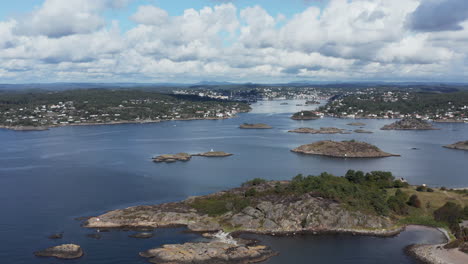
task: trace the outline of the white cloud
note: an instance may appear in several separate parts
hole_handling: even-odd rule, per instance
[[[331,0],[324,9],[310,7],[290,17],[279,14],[271,14],[259,5],[238,10],[234,4],[220,4],[198,10],[188,8],[179,16],[170,16],[167,11],[152,5],[140,6],[130,19],[138,24],[124,33],[120,31],[118,23],[106,21],[102,13],[109,9],[124,7],[130,0],[46,0],[43,5],[36,9],[27,16],[0,22],[0,81],[24,81],[28,78],[35,81],[192,81],[210,79],[237,81],[286,81],[298,78],[310,78],[322,80],[403,79],[420,79],[431,78],[467,80],[468,48],[468,21],[456,21],[462,29],[454,31],[415,32],[409,29],[407,19],[417,10],[422,0]]]

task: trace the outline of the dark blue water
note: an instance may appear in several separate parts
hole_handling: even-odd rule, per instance
[[[189,121],[167,122],[157,124],[65,127],[39,132],[16,132],[0,129],[0,263],[146,263],[137,252],[169,243],[177,243],[197,239],[196,235],[185,233],[183,229],[162,229],[157,231],[154,238],[147,240],[128,239],[129,232],[120,231],[104,233],[102,240],[94,240],[85,236],[94,231],[81,228],[75,217],[101,214],[105,211],[140,204],[150,204],[180,200],[192,195],[205,194],[236,186],[245,181],[257,177],[269,179],[288,179],[299,173],[315,174],[325,171],[341,175],[349,169],[374,170],[389,170],[415,184],[424,183],[435,186],[460,187],[468,185],[468,152],[444,149],[442,145],[468,139],[468,124],[440,124],[441,131],[382,131],[378,129],[390,120],[363,120],[368,124],[365,129],[374,130],[374,134],[328,135],[307,135],[287,133],[289,129],[306,126],[314,127],[327,126],[356,129],[346,125],[350,120],[323,119],[312,121],[294,121],[289,119],[290,113],[305,107],[296,107],[295,102],[281,107],[278,102],[265,102],[256,105],[254,111],[234,119],[214,121]],[[401,250],[405,245],[427,239],[437,242],[441,240],[439,232],[409,231],[395,238],[385,239],[339,236],[298,238],[294,248],[309,248],[300,252],[304,257],[299,263],[321,262],[325,253],[339,246],[342,258],[351,263],[357,253],[367,252],[366,259],[390,263],[410,263]],[[388,152],[401,154],[401,157],[349,160],[300,155],[290,152],[290,148],[324,139],[351,139],[362,140],[376,145]],[[66,261],[36,258],[32,255],[33,251],[62,243],[77,243],[85,249],[86,256],[78,260]],[[235,153],[232,157],[217,159],[197,157],[186,163],[157,164],[151,163],[151,157],[160,154],[180,152],[198,153],[211,149]],[[294,251],[288,247],[290,238],[267,238],[283,255],[270,261],[276,261]],[[275,127],[270,130],[240,130],[237,126],[244,122],[265,122]],[[389,258],[381,260],[381,255],[373,253],[372,247],[395,249]],[[48,240],[47,235],[64,231],[64,239],[56,241]]]

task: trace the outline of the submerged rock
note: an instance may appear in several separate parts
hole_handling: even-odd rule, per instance
[[[154,235],[153,233],[145,232],[140,232],[142,233],[137,233],[130,235],[129,236],[129,237],[143,239],[148,239],[153,237]]]
[[[261,123],[255,124],[243,123],[245,124],[241,124],[240,127],[242,129],[271,129],[272,127],[266,124]]]
[[[297,133],[319,134],[349,134],[349,132],[343,129],[336,128],[332,127],[321,127],[320,129],[308,128],[300,128],[288,131],[288,132]]]
[[[405,118],[401,120],[385,126],[380,129],[383,130],[436,130],[439,129],[434,127],[428,122],[420,119],[412,118]]]
[[[140,256],[148,258],[151,263],[165,264],[174,263],[185,264],[208,263],[237,263],[242,264],[262,262],[277,254],[269,248],[269,247],[252,243],[244,243],[246,240],[236,240],[235,243],[229,243],[218,240],[214,240],[210,242],[204,242],[166,245],[140,253]]]
[[[468,150],[468,141],[462,141],[452,144],[444,146],[446,148],[462,150]]]
[[[96,233],[91,233],[93,234],[89,234],[85,235],[89,238],[96,239],[101,239],[102,237],[101,235]]]
[[[63,237],[63,233],[55,233],[57,234],[53,234],[48,237],[50,239],[62,239]]]
[[[327,140],[329,141],[321,141],[301,146],[292,150],[293,152],[305,154],[310,155],[319,155],[332,157],[347,158],[375,158],[395,156],[399,156],[400,155],[392,154],[388,153],[381,150],[377,147],[373,145],[364,142],[354,141],[340,141],[342,142],[333,141]]]
[[[74,259],[82,257],[84,253],[80,246],[73,244],[63,244],[65,245],[54,246],[56,247],[51,247],[41,251],[34,252],[34,255],[41,257],[55,257],[61,259]]]

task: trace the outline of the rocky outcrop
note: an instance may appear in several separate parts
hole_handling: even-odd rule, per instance
[[[365,126],[366,124],[365,123],[357,122],[351,122],[353,123],[349,123],[346,125],[353,126]]]
[[[468,141],[462,141],[452,144],[444,146],[446,148],[462,150],[468,150]]]
[[[370,131],[361,129],[357,129],[353,131],[356,133],[369,133],[370,134],[374,132]]]
[[[42,131],[49,130],[49,128],[44,126],[0,126],[0,128],[2,128],[17,131]]]
[[[230,243],[225,241],[215,240],[208,242],[189,243],[181,244],[165,245],[159,248],[152,249],[140,253],[141,257],[149,258],[149,262],[153,263],[164,264],[177,263],[181,264],[214,263],[237,263],[242,264],[262,262],[277,254],[268,247],[261,245],[257,245],[253,242],[240,239],[237,239]]]
[[[245,124],[241,124],[240,127],[242,129],[271,129],[272,127],[266,124],[260,123],[256,124],[252,124],[244,123]]]
[[[222,151],[211,151],[209,152],[202,153],[196,154],[191,155],[193,156],[210,157],[226,157],[231,156],[234,154],[224,152]]]
[[[178,161],[189,161],[191,158],[193,156],[187,153],[179,153],[177,154],[167,154],[158,156],[154,158],[153,157],[153,161],[158,163],[163,162],[170,163]]]
[[[315,112],[311,111],[302,111],[294,114],[293,115],[291,118],[291,119],[296,120],[315,120],[321,118]]]
[[[154,158],[153,157],[153,161],[158,163],[163,162],[170,163],[178,161],[189,161],[193,156],[210,157],[226,157],[231,156],[234,154],[224,152],[222,151],[212,151],[208,152],[195,154],[182,153],[174,154],[167,154],[158,156]]]
[[[412,118],[405,118],[401,120],[385,126],[380,129],[385,130],[434,130],[439,129],[434,127],[428,122],[420,119]]]
[[[438,245],[412,245],[406,248],[406,252],[411,256],[423,263],[432,264],[464,264],[468,263],[468,254],[462,252],[458,249],[444,249],[444,244]]]
[[[245,232],[266,233],[327,232],[350,232],[362,234],[379,234],[383,235],[391,233],[396,230],[389,230],[393,225],[392,221],[384,217],[347,210],[340,203],[327,199],[316,197],[312,194],[294,195],[278,195],[254,196],[249,198],[249,204],[239,210],[229,210],[219,215],[208,215],[196,206],[198,201],[218,202],[226,197],[244,197],[247,190],[254,188],[258,193],[273,189],[278,184],[286,184],[290,182],[266,182],[253,187],[245,186],[201,197],[193,197],[181,202],[163,204],[147,206],[139,206],[118,210],[111,211],[100,216],[90,218],[84,226],[90,228],[156,227],[185,226],[190,230],[200,232],[212,232],[221,230]]]
[[[63,237],[63,233],[55,233],[57,234],[53,234],[48,237],[50,239],[62,239]]]
[[[74,259],[82,257],[84,253],[80,246],[72,244],[63,244],[65,245],[54,246],[56,247],[51,247],[41,251],[34,252],[34,256],[35,255],[39,257],[55,257],[61,259]]]
[[[382,157],[399,156],[397,155],[388,153],[381,150],[377,147],[373,145],[364,142],[354,141],[343,141],[339,142],[335,141],[331,141],[321,141],[301,146],[292,150],[293,152],[310,155],[319,155],[332,157],[347,158],[378,158]]]
[[[321,127],[320,129],[308,128],[300,128],[288,131],[289,132],[294,133],[298,133],[317,134],[349,134],[349,132],[343,129],[336,128],[332,127]]]

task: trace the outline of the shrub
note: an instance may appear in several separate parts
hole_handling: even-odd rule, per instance
[[[247,190],[244,195],[246,197],[252,197],[256,196],[257,192],[258,191],[254,188],[251,188]]]
[[[445,191],[448,189],[445,187],[441,187],[440,190]]]
[[[416,208],[421,208],[421,202],[418,197],[418,196],[414,194],[409,198],[408,205],[412,206]]]
[[[427,192],[434,192],[434,189],[430,188],[427,188]]]
[[[425,192],[427,189],[427,187],[423,186],[418,186],[416,189],[416,191],[421,192]]]
[[[255,179],[248,181],[242,184],[242,186],[256,186],[261,184],[266,183],[266,180],[261,178],[255,178]]]

